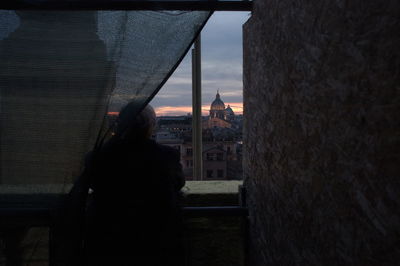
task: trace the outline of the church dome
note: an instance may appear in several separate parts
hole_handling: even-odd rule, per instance
[[[234,113],[231,107],[230,106],[229,104],[228,106],[225,110],[227,115],[234,115]]]
[[[216,98],[212,103],[211,106],[211,110],[219,111],[220,109],[221,111],[225,110],[225,106],[224,102],[220,99],[220,96],[218,92],[217,91]]]

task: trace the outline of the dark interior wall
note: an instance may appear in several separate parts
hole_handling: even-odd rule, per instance
[[[253,15],[244,27],[244,108],[245,117],[244,140],[244,167],[251,221],[251,265],[399,265],[400,261],[400,32],[400,2],[396,0],[355,0],[351,1],[315,0],[256,0]]]

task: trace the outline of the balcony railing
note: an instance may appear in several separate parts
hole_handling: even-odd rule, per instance
[[[247,209],[239,204],[239,192],[233,188],[237,188],[241,181],[204,181],[202,182],[186,182],[189,184],[184,189],[186,194],[183,211],[185,222],[185,232],[189,254],[187,266],[205,265],[216,265],[220,264],[240,266],[244,265],[247,247]],[[54,212],[63,195],[57,194],[2,193],[0,203],[0,234],[4,234],[3,243],[7,250],[2,256],[0,249],[0,266],[5,263],[5,256],[15,256],[10,260],[18,260],[22,253],[21,243],[17,243],[12,239],[13,235],[19,237],[30,228],[39,228],[39,232],[47,238],[41,241],[41,253],[35,258],[23,258],[23,260],[32,260],[43,263],[39,265],[54,265],[52,255],[52,246],[54,219]],[[226,245],[227,238],[231,243]],[[210,250],[213,254],[211,259]],[[7,243],[11,239],[11,243]]]

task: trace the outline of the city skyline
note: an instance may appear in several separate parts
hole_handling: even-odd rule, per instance
[[[192,113],[192,106],[162,106],[158,107],[154,107],[157,116],[167,116],[171,115],[174,116],[187,115],[188,113]],[[243,104],[242,102],[230,103],[225,102],[225,105],[231,107],[235,114],[239,115],[243,114]],[[207,116],[209,113],[211,100],[209,104],[203,104],[202,107],[202,116]]]
[[[160,116],[181,116],[189,114],[193,113],[192,112],[192,107],[193,106],[190,105],[186,106],[157,106],[159,107],[152,106],[154,109],[157,117]],[[240,115],[243,114],[243,103],[241,102],[227,102],[223,101],[226,107],[231,107],[231,108],[236,115]],[[215,99],[215,95],[214,97],[211,101],[207,101],[210,103],[204,104],[202,106],[202,116],[208,116],[209,114],[211,102]],[[111,111],[107,113],[110,115],[117,115],[120,113],[116,111]],[[224,100],[223,95],[221,95],[221,99]]]
[[[215,98],[218,89],[226,106],[229,104],[235,113],[242,114],[243,110],[242,55],[242,26],[249,17],[249,12],[215,12],[202,31],[202,114],[207,115],[211,103]],[[192,100],[191,52],[189,52],[174,73],[155,97],[150,103],[154,108],[158,116],[161,115],[185,115],[192,112],[191,106]]]

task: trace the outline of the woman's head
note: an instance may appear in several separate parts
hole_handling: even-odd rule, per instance
[[[137,115],[137,107],[132,103],[127,105],[120,111],[117,122],[117,128],[116,132],[118,136],[125,138],[147,138],[151,137],[153,131],[156,124],[156,115],[154,110],[149,104]]]

